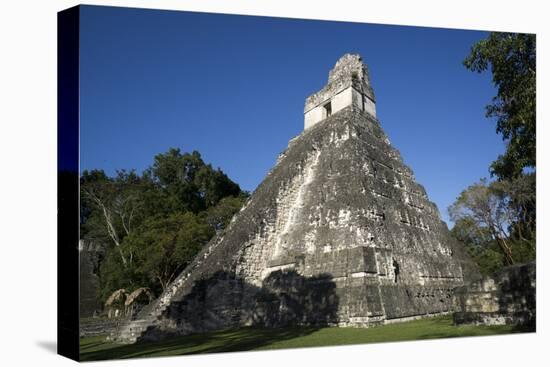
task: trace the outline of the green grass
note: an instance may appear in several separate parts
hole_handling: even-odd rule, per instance
[[[148,357],[153,356],[168,356],[192,354],[256,350],[267,350],[287,348],[294,348],[388,342],[469,336],[480,336],[504,334],[528,331],[510,326],[453,326],[451,316],[443,316],[369,328],[295,328],[273,329],[245,328],[185,336],[154,343],[143,343],[131,345],[123,345],[106,342],[104,337],[97,337],[81,338],[80,343],[81,360],[86,361],[110,359]]]

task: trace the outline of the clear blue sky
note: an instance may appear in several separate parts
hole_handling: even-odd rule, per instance
[[[484,117],[484,107],[496,93],[489,75],[468,72],[461,63],[473,43],[485,37],[485,32],[257,17],[83,6],[81,17],[81,169],[103,168],[109,175],[122,168],[142,170],[152,164],[153,156],[176,146],[185,151],[199,150],[205,161],[223,170],[244,189],[252,191],[262,180],[290,139],[303,131],[303,110],[305,98],[326,84],[328,73],[339,57],[348,52],[361,54],[369,68],[376,97],[378,118],[390,139],[438,207],[444,220],[448,221],[447,208],[464,188],[487,174],[489,165],[504,149],[504,144],[495,131],[495,123]]]

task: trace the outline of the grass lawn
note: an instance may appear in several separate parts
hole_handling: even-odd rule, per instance
[[[179,337],[160,342],[129,345],[123,345],[106,342],[104,337],[90,337],[80,339],[80,352],[81,360],[86,361],[125,358],[133,358],[155,356],[168,356],[205,353],[311,347],[316,346],[327,346],[400,341],[469,336],[480,336],[506,334],[527,331],[510,326],[453,326],[451,316],[442,316],[369,328],[296,328],[274,329],[244,328],[233,330],[227,330]]]

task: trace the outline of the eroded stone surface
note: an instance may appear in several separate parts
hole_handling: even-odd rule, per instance
[[[99,282],[99,264],[104,255],[104,245],[91,241],[80,240],[79,245],[79,282],[80,286],[79,299],[80,306],[79,311],[80,317],[89,317],[99,314],[102,310],[102,306],[98,296]]]
[[[480,280],[458,288],[454,290],[453,301],[456,311],[453,316],[455,324],[477,324],[496,325],[513,324],[530,326],[534,327],[536,320],[536,268],[535,261],[527,264],[511,266],[505,268],[493,276],[487,276]]]
[[[334,67],[329,73],[328,82],[326,86],[306,99],[304,110],[304,129],[308,129],[329,116],[349,106],[353,106],[360,111],[367,113],[376,119],[376,109],[374,93],[371,86],[367,67],[362,61],[361,56],[354,54],[347,54],[340,58]]]
[[[391,146],[379,123],[372,114],[353,103],[313,125],[289,142],[289,146],[279,157],[277,163],[221,236],[213,240],[157,301],[141,313],[138,319],[122,328],[116,338],[123,341],[156,339],[169,335],[190,333],[246,325],[282,326],[295,324],[313,325],[367,326],[452,311],[452,289],[464,284],[465,279],[477,273],[460,244],[451,238],[435,204],[428,200],[425,189],[415,181],[412,170],[404,164],[398,151]],[[362,66],[357,67],[357,58],[346,56],[330,77],[335,83],[355,70],[367,70]],[[307,100],[315,101],[315,95]]]

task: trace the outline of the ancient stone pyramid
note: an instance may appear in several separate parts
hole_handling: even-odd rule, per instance
[[[465,277],[475,271],[460,244],[453,240],[434,203],[430,202],[423,187],[415,182],[412,172],[402,161],[399,152],[391,146],[376,117],[375,102],[366,67],[359,56],[346,54],[335,65],[324,88],[307,99],[305,107],[305,130],[289,142],[288,148],[279,157],[277,163],[223,233],[208,244],[192,263],[159,299],[139,314],[138,318],[124,325],[114,337],[120,341],[129,342],[245,325],[259,325],[273,327],[289,325],[318,325],[367,326],[451,311],[451,289],[464,284]]]

